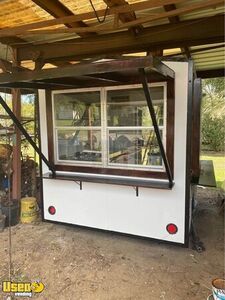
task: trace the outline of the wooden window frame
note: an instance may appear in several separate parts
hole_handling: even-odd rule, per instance
[[[83,173],[107,175],[133,177],[145,178],[162,179],[168,179],[165,170],[149,170],[113,168],[112,167],[108,168],[94,166],[90,166],[84,165],[85,166],[75,165],[64,165],[60,163],[55,164],[55,149],[54,138],[53,117],[52,94],[53,90],[46,90],[46,109],[47,115],[48,147],[48,154],[50,162],[55,165],[56,171],[70,172],[77,173]],[[157,84],[162,84],[166,82],[167,86],[166,91],[167,91],[166,118],[166,153],[170,166],[172,174],[174,169],[174,130],[175,96],[175,92],[174,79],[169,79],[157,82]],[[113,87],[104,87],[108,90]],[[71,89],[71,93],[72,91],[75,89]]]

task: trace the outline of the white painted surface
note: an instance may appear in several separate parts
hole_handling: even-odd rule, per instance
[[[106,184],[88,183],[83,183],[83,190],[79,190],[79,185],[71,181],[44,179],[44,213],[45,219],[103,229],[170,241],[184,243],[185,217],[185,184],[186,162],[186,131],[187,109],[188,69],[188,63],[178,62],[169,62],[168,64],[176,73],[176,79],[175,92],[176,96],[175,105],[175,140],[174,175],[175,187],[171,190],[167,190],[143,188],[139,188],[139,197],[136,197],[135,190],[131,187]],[[42,130],[42,147],[43,151],[47,151],[47,139],[44,112],[44,108],[42,108],[41,118]],[[169,235],[166,230],[167,223],[175,223],[178,227],[178,232],[174,235]],[[52,216],[48,214],[48,207],[53,204],[56,208],[56,214]],[[44,102],[41,97],[40,102]]]
[[[40,129],[41,145],[41,149],[43,153],[46,157],[48,160],[48,149],[47,132],[46,107],[46,103],[45,90],[38,90],[39,104],[40,123]],[[47,166],[44,162],[42,162],[42,166],[43,172],[44,173],[48,172],[49,170]]]

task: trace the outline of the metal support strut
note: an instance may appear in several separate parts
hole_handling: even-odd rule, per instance
[[[41,151],[40,149],[32,139],[26,130],[9,107],[0,95],[0,103],[4,109],[11,118],[14,123],[16,126],[21,132],[25,137],[31,145],[41,158],[51,171],[54,178],[55,176],[55,169],[53,165],[52,165]]]
[[[161,137],[159,128],[157,122],[156,116],[153,105],[151,96],[145,71],[142,67],[139,71],[141,75],[141,79],[147,103],[151,117],[153,125],[157,140],[160,150],[161,155],[162,157],[166,172],[169,182],[169,187],[172,188],[173,184],[172,172],[171,171],[167,157],[165,151]]]

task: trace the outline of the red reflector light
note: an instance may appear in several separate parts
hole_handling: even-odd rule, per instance
[[[178,230],[177,226],[175,224],[169,223],[171,224],[168,224],[166,228],[169,234],[176,234]]]
[[[56,212],[56,210],[54,206],[50,206],[48,209],[49,214],[54,215]]]

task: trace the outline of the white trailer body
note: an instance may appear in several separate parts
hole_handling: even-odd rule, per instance
[[[83,181],[81,190],[80,182],[76,182],[67,178],[63,179],[57,178],[49,178],[45,175],[50,172],[43,162],[43,215],[45,220],[50,221],[66,223],[109,231],[134,235],[187,245],[187,235],[189,231],[191,206],[189,196],[190,183],[187,177],[187,154],[188,120],[190,93],[189,83],[190,78],[189,65],[187,62],[165,62],[175,73],[175,97],[174,152],[174,185],[172,189],[138,187],[138,193],[133,186],[126,186],[117,184],[90,182],[93,174],[89,174],[89,182]],[[45,91],[39,89],[40,126],[41,132],[41,145],[42,151],[48,158],[47,121]],[[67,175],[82,175],[71,172],[65,171],[58,172]],[[168,231],[168,224],[176,225],[172,228],[172,232]],[[99,174],[95,174],[95,178],[107,177],[107,176]],[[55,211],[53,215],[49,211],[49,207],[54,207]],[[159,182],[163,183],[164,179],[151,179]],[[115,176],[119,181],[121,176]],[[146,181],[150,180],[146,177]]]

